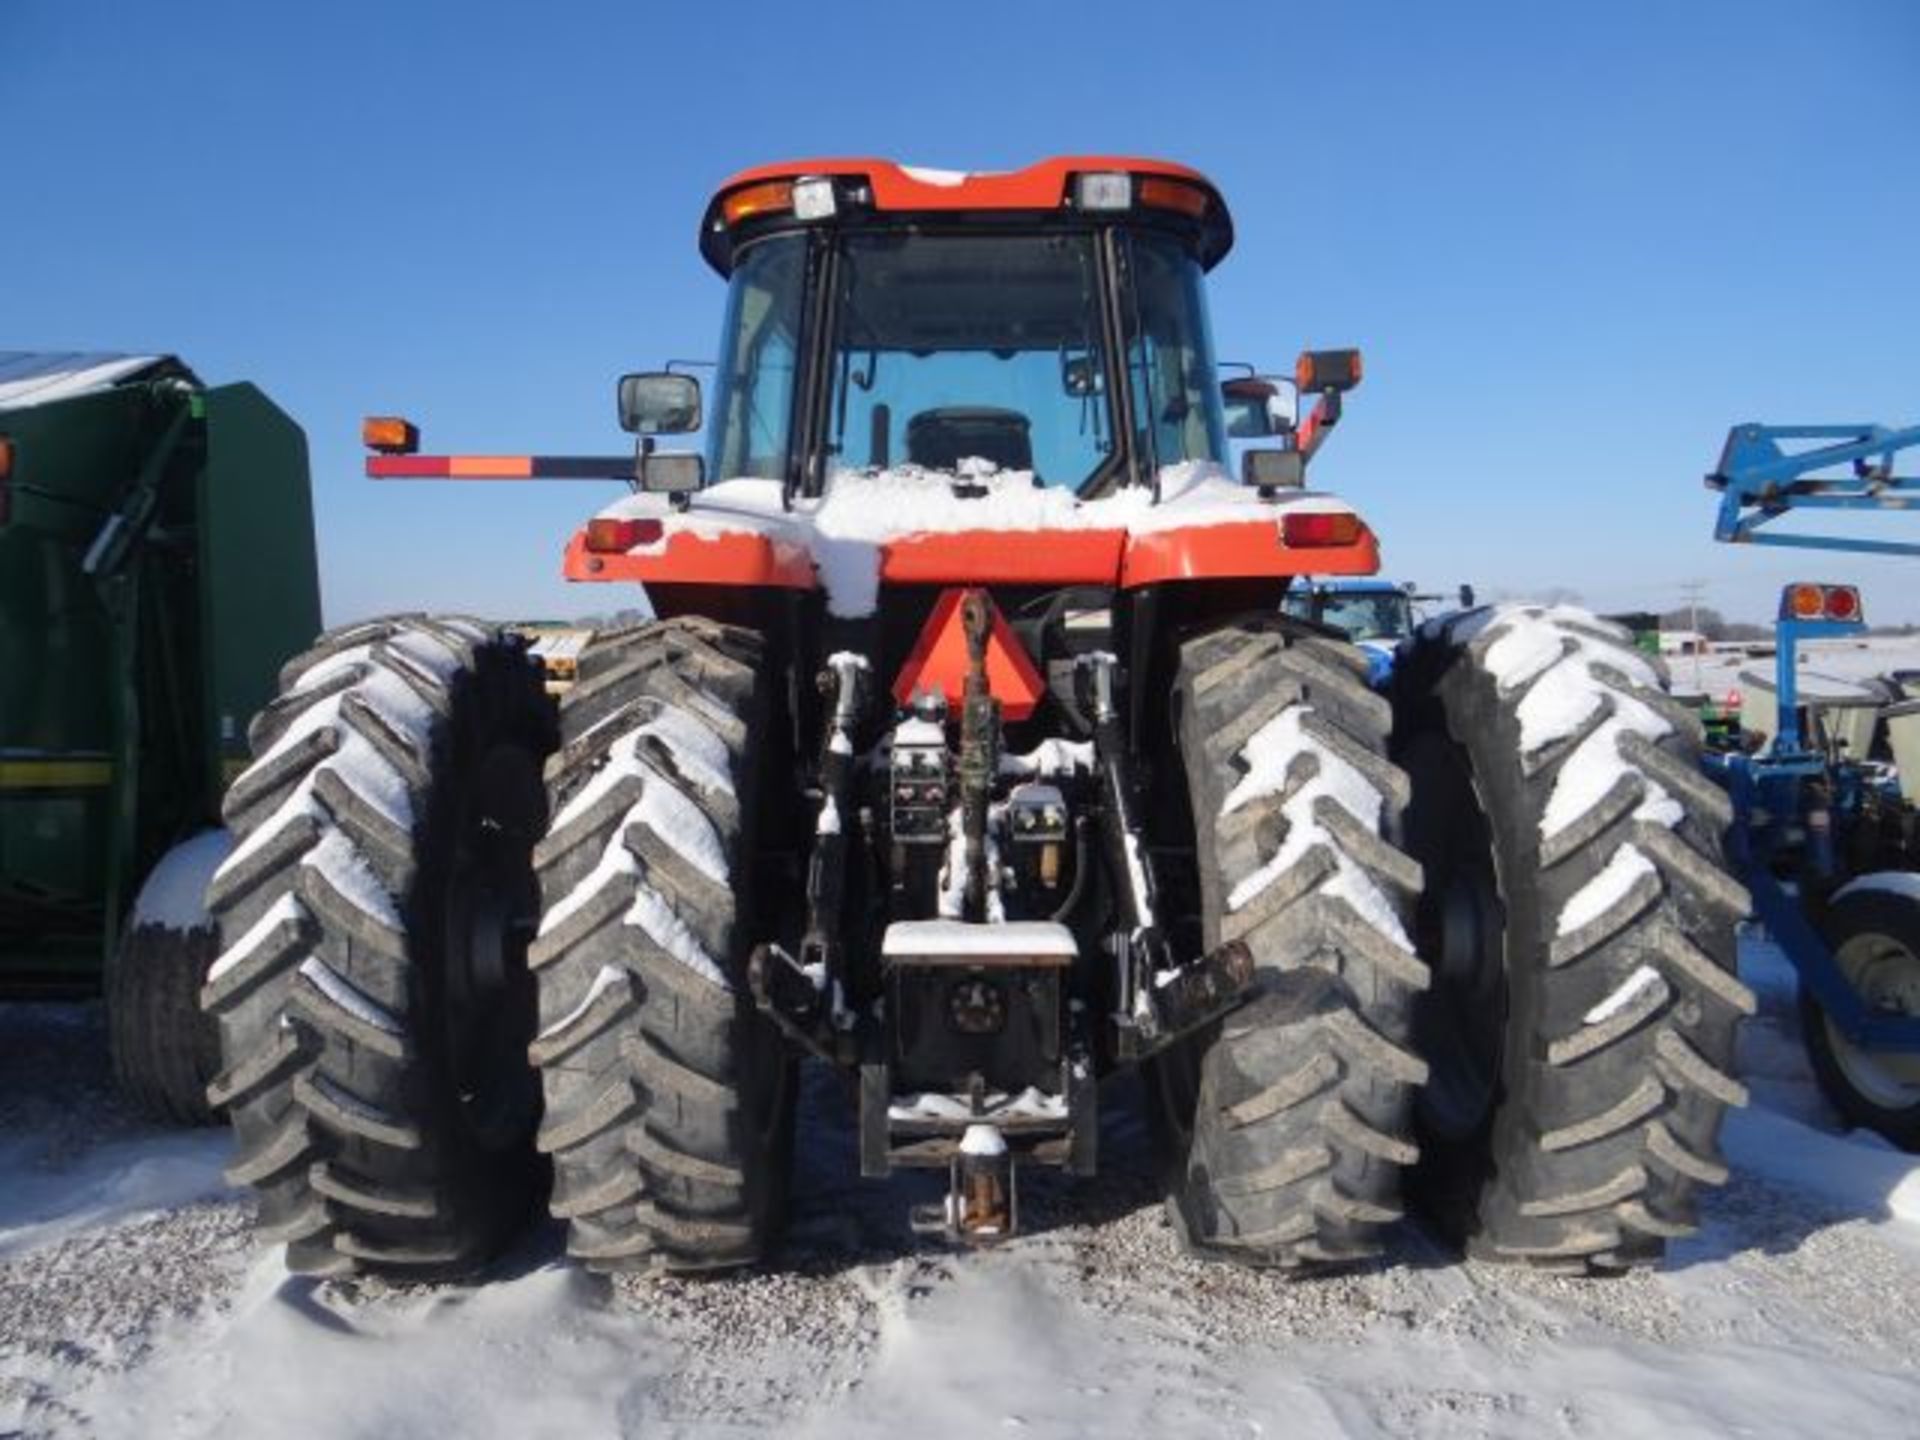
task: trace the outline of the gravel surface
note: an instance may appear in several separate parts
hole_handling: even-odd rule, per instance
[[[1114,1431],[1255,1434],[1278,1412],[1334,1433],[1580,1433],[1601,1423],[1612,1392],[1591,1377],[1628,1367],[1615,1390],[1659,1393],[1681,1356],[1694,1376],[1747,1355],[1754,1373],[1831,1374],[1838,1393],[1920,1408],[1920,1252],[1910,1226],[1881,1224],[1743,1175],[1707,1202],[1702,1233],[1678,1246],[1664,1270],[1603,1283],[1458,1262],[1410,1226],[1384,1265],[1306,1282],[1194,1260],[1179,1251],[1153,1192],[1149,1148],[1134,1093],[1120,1084],[1105,1106],[1102,1179],[1085,1183],[1043,1172],[1022,1181],[1023,1237],[991,1254],[955,1254],[916,1242],[904,1220],[909,1203],[937,1193],[930,1176],[877,1185],[857,1179],[847,1098],[826,1072],[807,1075],[792,1235],[774,1265],[733,1279],[598,1279],[562,1270],[558,1228],[542,1227],[480,1290],[287,1280],[248,1244],[249,1202],[217,1188],[218,1136],[182,1140],[145,1125],[111,1094],[95,1007],[0,1005],[0,1154],[23,1183],[0,1187],[0,1436],[212,1432],[248,1415],[244,1393],[223,1399],[192,1378],[227,1352],[312,1328],[455,1349],[412,1376],[415,1386],[492,1384],[493,1356],[564,1355],[591,1379],[597,1411],[624,1434],[714,1436],[762,1432],[877,1434],[979,1403],[1010,1427],[1073,1434],[1087,1417],[1109,1416]],[[211,1196],[121,1194],[107,1218],[29,1244],[7,1239],[45,1218],[47,1186],[100,1169],[100,1156],[191,1143]],[[399,1411],[313,1433],[410,1433]],[[164,1404],[179,1428],[142,1429],[149,1407]],[[1855,1435],[1874,1434],[1875,1409],[1849,1424]]]

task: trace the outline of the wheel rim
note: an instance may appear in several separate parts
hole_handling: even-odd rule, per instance
[[[1873,1014],[1890,1017],[1920,1016],[1920,958],[1905,944],[1888,935],[1870,932],[1849,937],[1835,953],[1836,962]],[[1850,1086],[1863,1098],[1883,1110],[1900,1110],[1920,1106],[1920,1055],[1865,1050],[1847,1038],[1829,1017],[1824,1020],[1833,1060]]]
[[[1428,1083],[1419,1091],[1418,1107],[1425,1128],[1442,1139],[1460,1141],[1485,1126],[1494,1108],[1502,1074],[1507,1009],[1504,914],[1485,816],[1469,776],[1446,742],[1429,736],[1413,757],[1415,803],[1439,801],[1422,816],[1420,855],[1428,878],[1418,914],[1418,950],[1432,964],[1432,984],[1416,1011],[1416,1044],[1431,1068]]]
[[[520,747],[501,744],[485,755],[468,782],[445,907],[445,992],[442,1004],[449,1078],[463,1127],[481,1148],[496,1151],[517,1146],[538,1115],[538,1076],[525,1057],[533,1029],[534,995],[525,952],[539,901],[529,857],[545,806],[537,761]]]

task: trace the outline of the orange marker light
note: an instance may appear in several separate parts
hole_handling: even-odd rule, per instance
[[[1208,208],[1209,198],[1204,190],[1180,181],[1158,176],[1140,176],[1137,181],[1137,203],[1142,206],[1172,210],[1196,218],[1202,217]]]
[[[793,207],[793,182],[789,180],[774,180],[746,186],[728,195],[722,202],[722,212],[726,225],[735,225],[746,219],[769,214],[791,211]]]
[[[1297,388],[1303,395],[1326,390],[1344,391],[1359,385],[1363,375],[1361,352],[1356,349],[1322,351],[1306,351],[1299,356],[1296,364],[1295,379]]]
[[[1825,614],[1826,602],[1823,587],[1808,582],[1789,586],[1783,596],[1782,613],[1789,618],[1804,619],[1820,619]]]
[[[362,441],[367,448],[383,454],[412,454],[418,449],[419,437],[417,427],[400,417],[367,417],[362,424]]]
[[[1358,515],[1348,512],[1290,513],[1282,517],[1281,536],[1283,544],[1290,548],[1343,546],[1357,543],[1364,528]]]

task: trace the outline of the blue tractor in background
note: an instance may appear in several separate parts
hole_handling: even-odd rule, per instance
[[[1884,703],[1852,701],[1841,711],[1804,692],[1798,654],[1805,640],[1861,634],[1866,629],[1860,594],[1853,586],[1797,583],[1781,593],[1773,685],[1759,688],[1765,716],[1735,748],[1706,756],[1707,770],[1727,788],[1734,806],[1729,850],[1751,892],[1754,913],[1796,970],[1808,1051],[1824,1092],[1849,1123],[1874,1130],[1908,1150],[1920,1150],[1920,697],[1913,675],[1896,675]],[[1920,444],[1920,427],[1894,430],[1875,425],[1780,427],[1749,424],[1732,429],[1709,485],[1723,495],[1715,536],[1725,542],[1920,556],[1920,544],[1771,530],[1766,527],[1794,510],[1889,511],[1913,507],[1920,478],[1894,474],[1895,455]]]
[[[1418,594],[1412,584],[1373,578],[1358,578],[1303,583],[1290,590],[1282,605],[1286,614],[1340,631],[1363,651],[1369,663],[1369,683],[1377,690],[1383,690],[1391,678],[1397,649],[1429,615],[1424,607],[1446,604],[1447,597]],[[1475,601],[1472,586],[1462,586],[1457,597],[1460,608],[1471,608]]]

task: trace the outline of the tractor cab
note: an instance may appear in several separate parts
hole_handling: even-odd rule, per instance
[[[968,463],[1029,475],[1033,484],[1093,495],[1184,461],[1226,462],[1225,425],[1200,277],[1226,253],[1232,233],[1223,201],[1197,173],[1148,161],[1058,160],[1010,175],[953,176],[874,161],[811,162],[740,174],[720,188],[702,230],[703,255],[730,283],[706,458],[714,478],[780,478],[793,494],[816,494],[836,471],[907,468],[956,475]]]

